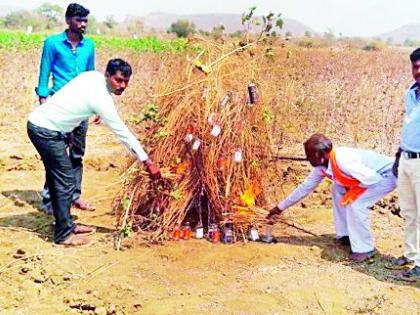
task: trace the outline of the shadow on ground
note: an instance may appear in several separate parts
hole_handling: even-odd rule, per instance
[[[0,218],[0,226],[4,229],[10,228],[11,229],[32,232],[44,240],[48,241],[52,241],[52,237],[54,225],[54,217],[47,214],[41,209],[41,200],[39,191],[29,190],[12,190],[10,191],[3,191],[1,194],[12,201],[16,206],[23,207],[31,207],[39,211],[35,211],[27,213],[7,215],[7,213]],[[98,233],[106,234],[115,232],[115,230],[106,227],[93,225]],[[78,219],[78,215],[72,215],[74,222]]]
[[[420,288],[420,281],[410,282],[402,280],[400,276],[402,271],[386,269],[386,266],[394,257],[377,252],[373,258],[363,263],[355,263],[349,260],[350,249],[348,246],[338,245],[335,241],[335,235],[329,234],[323,234],[325,235],[313,236],[286,236],[276,237],[278,243],[283,243],[301,246],[318,247],[321,249],[321,258],[332,262],[345,264],[357,271],[373,277],[380,281],[401,285],[405,285]]]
[[[24,206],[28,205],[40,211],[42,211],[41,204],[41,196],[39,191],[31,190],[11,190],[9,191],[5,191],[1,192],[2,195],[15,203],[15,205],[23,207]]]

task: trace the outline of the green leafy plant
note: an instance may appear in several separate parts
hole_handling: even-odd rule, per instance
[[[133,234],[134,233],[131,225],[128,224],[123,228],[122,233],[124,237],[131,237]]]
[[[270,109],[265,109],[263,113],[263,120],[267,123],[271,123],[273,120],[274,119],[274,115]]]
[[[170,197],[174,199],[174,200],[178,200],[182,199],[183,195],[178,185],[174,185],[172,188],[171,192],[170,193]]]
[[[141,119],[142,123],[144,121],[149,121],[158,122],[160,117],[159,116],[158,107],[156,104],[150,103],[152,104],[147,104],[144,110],[143,111],[143,118]]]

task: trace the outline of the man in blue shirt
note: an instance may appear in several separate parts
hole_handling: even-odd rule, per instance
[[[396,267],[412,266],[414,264],[412,268],[403,274],[403,277],[411,279],[420,279],[420,194],[420,47],[411,53],[410,58],[412,66],[412,73],[415,83],[408,89],[405,100],[406,106],[406,111],[404,119],[400,142],[400,147],[394,167],[394,173],[398,174],[398,190],[401,213],[405,220],[405,234],[404,251],[403,255],[393,261]]]
[[[47,98],[55,93],[71,80],[83,72],[95,69],[95,50],[93,41],[83,36],[87,28],[88,20],[89,10],[78,4],[72,3],[67,8],[65,15],[68,28],[62,33],[50,36],[45,40],[43,48],[38,85],[36,89],[40,104],[45,103]],[[71,160],[76,179],[76,189],[73,195],[73,205],[78,208],[85,210],[94,210],[94,207],[85,202],[80,198],[81,194],[81,187],[83,168],[82,162],[85,151],[86,136],[88,127],[88,121],[83,121],[80,125],[67,135],[70,159]],[[42,208],[50,213],[52,213],[50,195],[46,183],[42,195]],[[52,74],[52,87],[49,89],[49,79]]]

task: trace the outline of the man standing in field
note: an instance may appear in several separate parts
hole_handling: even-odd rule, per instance
[[[299,185],[288,197],[271,210],[267,218],[271,220],[288,208],[310,194],[322,181],[326,177],[333,181],[332,195],[334,219],[337,241],[344,245],[350,245],[351,249],[350,259],[357,262],[361,262],[374,256],[374,242],[370,227],[370,209],[376,202],[395,189],[396,185],[396,179],[392,172],[393,161],[390,157],[366,150],[342,147],[333,148],[332,142],[322,134],[314,134],[304,143],[304,147],[307,159],[314,168],[304,182]]]
[[[84,72],[71,81],[30,114],[27,128],[29,137],[42,159],[46,172],[47,185],[51,194],[52,207],[55,220],[54,243],[66,246],[79,246],[88,244],[89,240],[83,236],[96,232],[93,228],[74,224],[70,215],[70,209],[73,195],[77,183],[70,155],[66,152],[66,143],[65,134],[73,130],[92,115],[99,115],[105,123],[139,160],[143,162],[152,179],[160,179],[160,170],[149,158],[136,138],[129,130],[119,116],[114,104],[111,94],[121,95],[128,85],[132,72],[131,66],[126,62],[120,59],[113,59],[108,62],[105,75],[96,71]]]
[[[78,4],[72,3],[67,8],[65,15],[66,21],[68,28],[62,33],[50,36],[46,39],[44,43],[40,67],[39,81],[36,90],[40,104],[44,104],[49,96],[53,95],[72,79],[83,72],[95,69],[95,54],[93,41],[83,36],[87,28],[88,20],[89,10]],[[76,177],[76,188],[72,198],[74,207],[84,210],[94,210],[94,207],[81,199],[81,186],[83,170],[83,165],[82,161],[85,151],[86,136],[88,127],[88,121],[83,121],[77,127],[68,134],[68,144],[72,166]],[[50,195],[46,183],[42,195],[42,207],[46,212],[52,213]],[[52,74],[52,89],[49,88],[49,79]]]
[[[394,266],[398,268],[408,266],[414,266],[403,274],[403,277],[411,279],[420,279],[420,175],[420,47],[411,53],[410,57],[412,68],[412,73],[415,83],[407,90],[405,101],[406,109],[400,141],[400,148],[398,152],[394,167],[395,174],[398,175],[398,191],[401,214],[405,220],[405,231],[404,252],[402,256],[394,260]]]

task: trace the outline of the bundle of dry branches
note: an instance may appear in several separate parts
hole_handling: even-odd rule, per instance
[[[232,222],[235,230],[242,234],[264,217],[260,207],[266,205],[262,181],[270,175],[268,164],[271,155],[270,120],[270,111],[264,99],[264,88],[270,84],[259,81],[267,64],[264,54],[238,49],[234,54],[223,51],[223,46],[208,42],[200,45],[205,47],[199,54],[182,62],[162,66],[161,71],[167,71],[166,80],[161,80],[156,88],[155,102],[145,109],[140,120],[146,126],[146,144],[153,160],[164,167],[162,171],[163,179],[158,182],[152,182],[136,162],[124,173],[125,185],[116,206],[119,210],[118,225],[121,231],[151,231],[148,235],[151,240],[166,239],[174,227],[187,220],[193,225],[202,224],[205,228],[214,223]]]

